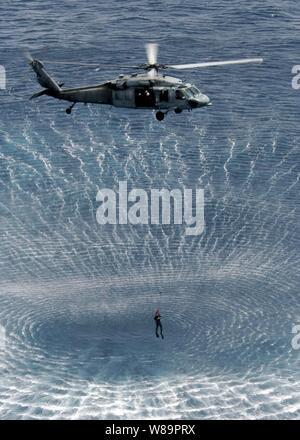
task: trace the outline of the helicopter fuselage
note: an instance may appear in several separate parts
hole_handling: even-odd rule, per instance
[[[177,78],[160,75],[150,79],[148,75],[142,74],[134,74],[129,76],[121,76],[116,79],[97,86],[75,88],[62,90],[59,94],[58,98],[73,102],[86,102],[100,104],[108,104],[116,107],[133,108],[147,108],[159,110],[169,110],[177,108],[181,110],[207,106],[210,102],[208,97],[202,93],[193,84],[185,83]]]
[[[189,110],[206,106],[210,104],[209,98],[193,85],[174,77],[162,75],[158,75],[154,78],[149,78],[148,74],[134,74],[130,75],[121,75],[116,79],[97,85],[68,89],[48,89],[45,94],[63,100],[69,101],[75,103],[79,102],[84,103],[105,104],[125,108],[135,108],[154,109],[158,111],[165,111],[174,110],[179,113],[183,110]]]

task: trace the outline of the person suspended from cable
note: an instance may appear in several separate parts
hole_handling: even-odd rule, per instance
[[[159,330],[161,336],[164,340],[163,329],[161,322],[161,316],[159,310],[160,309],[157,309],[154,316],[154,319],[156,323],[156,337],[159,337]]]

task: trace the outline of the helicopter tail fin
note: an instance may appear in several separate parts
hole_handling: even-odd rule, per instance
[[[59,93],[62,91],[61,87],[49,74],[45,69],[43,64],[41,61],[37,60],[33,60],[29,63],[37,76],[37,79],[40,85],[45,88],[49,91],[57,93]],[[46,94],[46,91],[42,91],[41,94]],[[36,94],[32,97],[37,97],[35,95],[42,96],[37,94]]]

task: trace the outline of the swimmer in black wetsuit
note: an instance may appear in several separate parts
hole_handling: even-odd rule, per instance
[[[163,339],[164,339],[163,332],[163,330],[161,322],[161,316],[159,310],[157,309],[155,313],[154,319],[156,323],[156,336],[159,337],[158,329],[159,330],[160,328],[160,334],[162,338]]]

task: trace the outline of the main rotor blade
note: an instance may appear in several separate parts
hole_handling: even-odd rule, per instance
[[[247,59],[231,60],[225,61],[207,62],[188,64],[169,65],[165,65],[164,67],[172,69],[179,69],[177,70],[185,69],[202,68],[220,66],[231,65],[240,64],[261,63],[263,62],[263,58],[250,58],[252,59]]]
[[[52,64],[65,65],[73,65],[81,67],[89,67],[99,69],[109,69],[130,68],[139,68],[142,66],[126,65],[119,65],[105,64],[87,63],[83,63],[75,61],[61,61],[43,60],[44,63]]]
[[[149,65],[153,65],[157,63],[158,45],[155,43],[147,43],[145,46],[147,57],[148,63]]]
[[[87,67],[99,67],[99,64],[89,63],[83,63],[75,61],[60,61],[44,60],[43,58],[43,62],[50,64],[70,65],[75,65]]]

